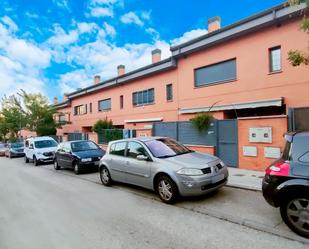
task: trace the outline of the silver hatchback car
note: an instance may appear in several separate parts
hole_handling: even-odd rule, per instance
[[[112,181],[122,182],[139,186],[156,191],[159,195],[162,201],[166,203],[172,203],[176,200],[178,196],[190,196],[201,195],[215,190],[225,185],[228,179],[228,170],[225,164],[217,157],[192,151],[183,145],[170,138],[162,137],[139,137],[141,138],[127,139],[114,141],[109,143],[106,153],[100,161],[100,176],[102,183],[106,186],[112,185]]]

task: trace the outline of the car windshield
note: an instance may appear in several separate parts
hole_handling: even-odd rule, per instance
[[[71,143],[71,147],[73,152],[85,151],[92,150],[96,150],[100,148],[94,143],[90,141],[80,141],[78,142],[73,142]]]
[[[38,149],[42,148],[57,147],[57,145],[58,145],[56,141],[52,140],[43,140],[41,141],[36,141],[34,142],[35,146],[35,148],[39,148]]]
[[[13,143],[12,145],[11,143],[11,148],[22,148],[23,147],[23,143]]]
[[[166,138],[159,138],[161,139],[157,139],[145,142],[146,145],[153,155],[154,157],[161,158],[165,158],[172,157],[184,154],[194,152],[184,146],[178,143],[174,140]]]

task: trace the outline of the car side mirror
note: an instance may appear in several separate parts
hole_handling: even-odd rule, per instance
[[[139,155],[135,158],[140,161],[146,161],[150,159],[146,156],[144,155],[143,155]]]

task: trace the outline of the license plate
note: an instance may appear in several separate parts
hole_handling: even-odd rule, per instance
[[[215,176],[214,176],[212,180],[212,183],[216,183],[224,179],[224,174],[220,174]]]

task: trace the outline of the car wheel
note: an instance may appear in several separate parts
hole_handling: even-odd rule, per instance
[[[176,185],[173,180],[169,177],[165,175],[161,176],[160,176],[157,181],[157,191],[161,200],[165,203],[170,204],[175,202],[178,196],[178,190]]]
[[[107,186],[111,186],[112,182],[112,180],[108,169],[104,166],[100,168],[100,178],[103,185]]]
[[[56,170],[60,170],[61,168],[58,163],[56,158],[54,161],[54,169]]]
[[[24,157],[24,161],[25,163],[29,163],[29,159],[25,156]]]
[[[294,197],[288,198],[284,202],[280,207],[280,212],[283,220],[290,229],[299,235],[304,237],[309,238],[309,195],[299,195]]]
[[[78,163],[76,161],[74,164],[74,172],[76,175],[80,174],[80,168]]]
[[[35,156],[34,156],[33,160],[34,166],[39,166],[39,162]]]

